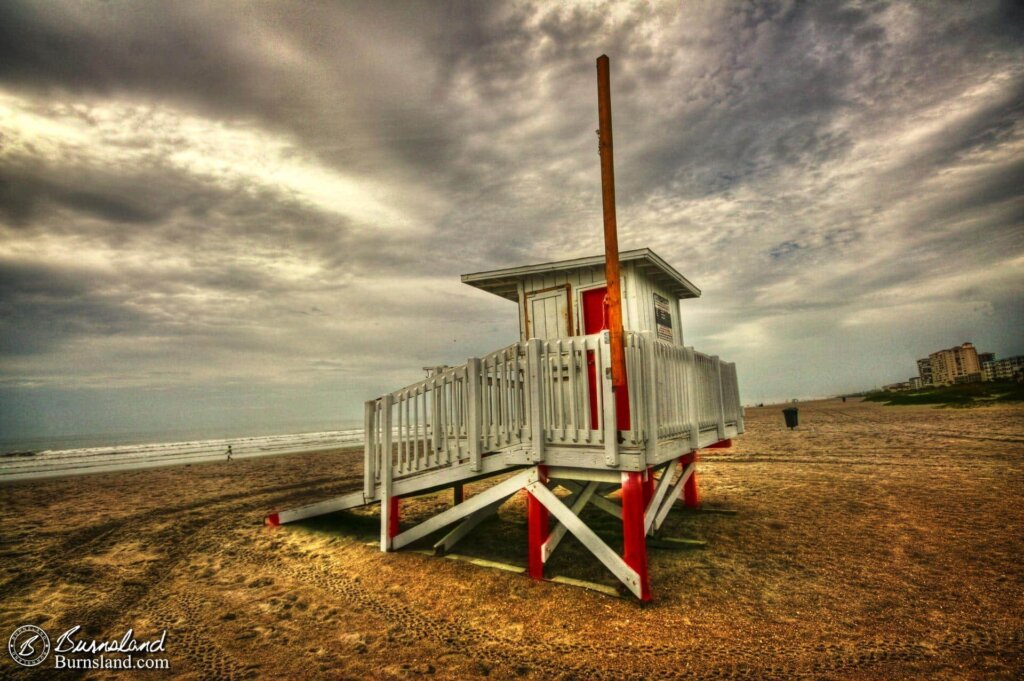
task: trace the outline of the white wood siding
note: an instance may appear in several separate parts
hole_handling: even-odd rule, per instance
[[[634,262],[625,262],[622,267],[621,274],[624,328],[629,331],[657,331],[655,320],[654,297],[655,292],[670,301],[669,310],[672,318],[673,344],[682,345],[682,328],[678,300],[674,294],[654,282],[645,274],[641,273]],[[603,265],[599,266],[525,276],[521,284],[520,307],[520,326],[522,333],[521,340],[528,340],[528,333],[532,333],[532,329],[527,329],[526,314],[533,315],[530,301],[532,293],[567,284],[571,287],[571,307],[570,316],[572,326],[566,335],[582,334],[583,324],[579,291],[605,282]],[[552,338],[555,336],[537,336],[543,338]]]
[[[630,325],[626,326],[627,330],[657,332],[655,319],[654,294],[656,293],[669,301],[669,311],[672,318],[673,344],[682,345],[681,323],[676,296],[638,270],[634,262],[627,262],[623,268],[623,281],[625,285],[623,292],[624,308],[628,309]]]

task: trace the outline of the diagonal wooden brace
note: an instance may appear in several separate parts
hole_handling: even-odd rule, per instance
[[[694,472],[696,467],[694,462],[684,465],[682,474],[668,493],[654,517],[654,530],[660,529],[660,528],[669,511],[679,497],[683,487]]]
[[[602,540],[554,494],[542,484],[533,482],[526,486],[527,490],[557,518],[559,522],[563,525],[634,594],[640,599],[642,596],[640,575],[632,568]]]
[[[656,517],[656,512],[660,510],[660,506],[667,492],[671,486],[671,480],[674,474],[675,461],[669,461],[662,469],[662,473],[656,489],[645,510],[645,533],[651,533]]]
[[[551,532],[541,548],[543,561],[546,563],[568,530],[564,525],[559,522]],[[595,481],[591,481],[585,486],[582,491],[572,497],[570,508],[574,514],[578,516],[582,510],[587,504],[596,491],[599,483]]]
[[[600,492],[595,492],[589,503],[620,520],[622,517],[622,508],[612,501],[602,496]],[[558,484],[575,493],[579,493],[584,487],[578,483],[559,479]]]
[[[436,555],[445,555],[458,542],[471,532],[476,526],[489,517],[495,514],[498,510],[508,499],[520,490],[516,490],[504,497],[500,498],[488,505],[472,513],[464,520],[441,539],[433,545]]]
[[[392,550],[396,550],[420,539],[485,507],[498,500],[506,498],[536,479],[537,474],[535,469],[530,469],[514,476],[474,496],[460,505],[453,507],[391,538]]]

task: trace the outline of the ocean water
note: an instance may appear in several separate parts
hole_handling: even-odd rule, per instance
[[[355,429],[204,439],[186,439],[170,442],[142,442],[138,434],[121,436],[128,442],[110,444],[112,437],[107,435],[104,445],[61,448],[60,440],[55,445],[52,439],[46,442],[53,448],[35,449],[31,440],[8,441],[0,452],[34,451],[32,456],[0,456],[0,482],[25,480],[123,470],[141,469],[225,460],[227,447],[231,444],[234,460],[348,446],[362,445],[363,429]],[[68,439],[73,442],[81,443],[84,438]]]

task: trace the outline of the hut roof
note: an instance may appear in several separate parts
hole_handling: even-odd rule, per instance
[[[460,277],[462,282],[512,301],[518,302],[517,283],[528,276],[604,265],[605,259],[602,254],[594,256],[465,274]],[[620,263],[635,262],[637,268],[670,291],[679,298],[696,298],[701,295],[701,291],[649,248],[619,252]]]

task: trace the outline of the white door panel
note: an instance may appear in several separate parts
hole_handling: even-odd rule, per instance
[[[559,288],[548,291],[527,294],[528,317],[527,332],[527,338],[537,338],[545,340],[570,337],[569,324],[569,299],[566,289]]]

